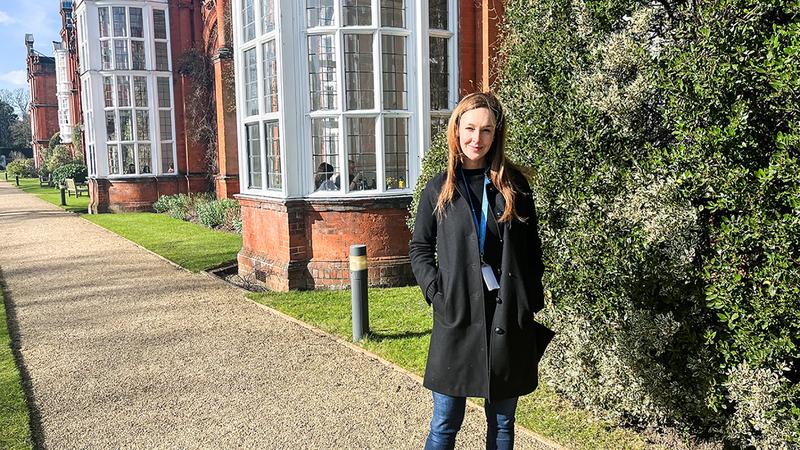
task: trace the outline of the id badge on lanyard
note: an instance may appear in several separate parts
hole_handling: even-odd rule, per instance
[[[481,260],[481,270],[484,283],[489,291],[499,289],[499,284],[497,280],[492,267],[483,261],[484,248],[487,228],[488,202],[487,191],[486,187],[489,183],[488,177],[484,174],[484,182],[482,200],[481,216],[479,221],[473,205],[466,177],[462,170],[461,174],[463,179],[466,191],[466,196],[469,202],[472,213],[479,236],[479,248]]]

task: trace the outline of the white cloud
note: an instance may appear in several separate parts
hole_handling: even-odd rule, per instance
[[[13,85],[20,86],[27,86],[27,70],[13,70],[8,72],[0,74],[0,80]]]
[[[7,13],[3,11],[0,11],[0,24],[11,24],[16,22],[14,18],[12,17]]]

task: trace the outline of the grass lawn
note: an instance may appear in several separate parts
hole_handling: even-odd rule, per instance
[[[432,324],[432,314],[417,287],[369,289],[370,335],[360,343],[364,348],[419,375],[423,375]],[[537,391],[521,399],[518,407],[517,420],[519,424],[553,441],[573,449],[639,449],[645,447],[644,440],[637,434],[610,426],[593,418],[590,413],[574,407],[542,384]],[[350,291],[307,291],[303,292],[248,294],[250,298],[257,302],[276,309],[349,341],[352,337]]]
[[[196,224],[175,219],[163,214],[147,213],[121,213],[117,214],[82,215],[82,217],[140,245],[191,271],[196,272],[220,266],[235,261],[242,244],[241,235],[213,230]]]
[[[44,187],[40,187],[38,178],[20,178],[20,184],[19,189],[25,192],[33,194],[42,199],[56,206],[60,206],[60,192],[58,188]],[[67,206],[62,206],[65,210],[78,213],[86,213],[89,205],[89,198],[88,194],[83,194],[78,199],[73,196],[67,196],[66,199]],[[15,181],[13,177],[9,177],[8,182],[15,186]],[[4,176],[0,174],[2,180],[6,180]]]
[[[28,409],[25,396],[22,389],[20,375],[15,362],[11,347],[11,341],[7,325],[7,319],[2,291],[0,291],[0,425],[0,449],[28,449],[32,448]]]

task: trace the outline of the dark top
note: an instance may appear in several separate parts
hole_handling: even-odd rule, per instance
[[[500,241],[501,230],[493,211],[494,195],[497,195],[496,190],[491,189],[487,194],[489,207],[488,210],[486,238],[484,246],[484,261],[494,269],[499,281],[501,261],[502,245]],[[486,169],[481,168],[477,169],[461,169],[469,187],[470,204],[474,209],[478,222],[475,224],[476,228],[480,221],[481,209],[484,186],[484,177]],[[463,188],[464,181],[461,178],[459,186]]]

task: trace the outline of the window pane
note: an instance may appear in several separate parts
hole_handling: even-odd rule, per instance
[[[139,173],[146,174],[152,173],[150,166],[151,162],[151,146],[148,144],[138,144],[138,151]]]
[[[449,117],[445,116],[431,116],[431,137],[432,139],[438,135],[439,133],[446,132],[447,127],[449,119]]]
[[[134,98],[136,107],[148,107],[147,83],[147,79],[145,77],[137,76],[134,79]]]
[[[264,90],[264,101],[265,111],[270,112],[278,112],[278,86],[277,67],[276,48],[275,41],[272,40],[262,45],[262,58],[263,64],[262,71],[264,78],[263,82]]]
[[[169,70],[169,63],[167,46],[167,42],[155,42],[155,69],[161,71],[165,71]]]
[[[104,40],[100,42],[101,50],[101,54],[102,70],[110,70],[112,67],[112,61],[111,50],[110,46],[112,42],[108,40]],[[87,65],[88,68],[88,62]]]
[[[243,34],[243,40],[246,42],[254,38],[255,36],[255,23],[254,0],[242,0],[242,12]]]
[[[431,37],[429,41],[430,43],[430,80],[431,110],[448,110],[449,88],[448,40],[444,38]]]
[[[106,121],[106,125],[107,141],[117,141],[116,124],[116,119],[114,111],[106,111],[105,113]]]
[[[145,70],[145,54],[144,41],[131,40],[131,48],[132,70]]]
[[[113,25],[114,37],[127,37],[126,14],[126,7],[112,7]]]
[[[370,109],[374,107],[374,85],[372,45],[372,34],[349,34],[344,36],[345,55],[344,56],[346,92],[346,109],[350,110],[363,109]]]
[[[311,120],[312,136],[312,145],[315,182],[314,186],[315,190],[338,190],[338,171],[336,168],[338,164],[338,139],[339,135],[338,120],[335,118],[316,118]]]
[[[132,141],[133,139],[132,110],[119,110],[120,132],[120,141]]]
[[[408,178],[407,165],[408,143],[408,133],[407,118],[388,118],[384,118],[384,164],[385,186],[386,190],[393,189],[404,189]]]
[[[143,29],[142,8],[129,8],[130,22],[130,33],[131,37],[138,38],[143,38]]]
[[[384,35],[382,38],[382,61],[383,65],[382,69],[383,95],[384,109],[407,109],[407,90],[405,58],[405,38],[401,36]]]
[[[376,189],[376,149],[375,118],[347,118],[347,129],[349,181],[349,190]]]
[[[263,188],[262,179],[261,156],[259,126],[259,124],[249,124],[245,126],[246,135],[248,161],[249,187],[259,189]]]
[[[153,10],[154,34],[154,39],[167,39],[166,24],[166,15],[164,10]]]
[[[267,185],[267,189],[275,189],[280,190],[282,186],[281,161],[280,156],[279,131],[279,123],[276,121],[271,121],[264,124],[266,159]]]
[[[343,16],[343,25],[348,26],[371,25],[372,21],[371,4],[371,0],[343,0],[344,15]]]
[[[160,140],[164,141],[168,140],[172,140],[172,127],[171,112],[162,110],[163,111],[159,111],[159,130]]]
[[[134,159],[134,148],[133,144],[121,144],[122,156],[122,165],[124,169],[124,174],[136,174],[136,169]]]
[[[147,141],[150,139],[149,126],[149,111],[145,110],[136,110],[136,136],[137,140],[142,141]]]
[[[161,167],[162,173],[170,174],[175,173],[175,170],[173,160],[173,143],[161,143]]]
[[[129,68],[128,59],[128,41],[123,39],[114,39],[114,52],[115,70],[126,70]]]
[[[167,108],[171,106],[170,85],[170,81],[168,77],[157,77],[157,83],[158,105],[161,108]]]
[[[261,19],[262,33],[265,33],[273,31],[275,27],[274,10],[274,0],[261,0]]]
[[[130,81],[128,76],[117,76],[117,106],[127,107],[131,105],[130,96]]]
[[[245,111],[248,116],[258,114],[258,106],[257,69],[256,49],[252,48],[244,52],[244,75],[245,97]]]
[[[119,151],[119,147],[116,143],[112,145],[108,145],[108,152],[109,174],[121,174],[120,168]]]
[[[381,26],[388,27],[405,28],[405,0],[381,0]]]
[[[333,25],[334,13],[334,0],[307,0],[306,5],[307,28],[311,28],[319,26],[329,26]]]
[[[429,0],[429,29],[449,30],[448,19],[448,0]]]
[[[310,90],[311,100],[311,110],[327,110],[336,109],[336,65],[334,39],[334,35],[316,35],[308,37]]]
[[[101,38],[110,36],[109,31],[109,27],[110,23],[109,18],[109,12],[108,8],[104,7],[98,9],[99,19],[99,29]]]
[[[113,80],[111,76],[104,76],[103,79],[104,99],[104,103],[105,107],[114,107],[113,100]],[[84,104],[88,106],[85,102]]]

